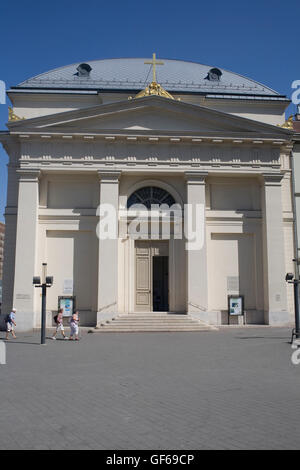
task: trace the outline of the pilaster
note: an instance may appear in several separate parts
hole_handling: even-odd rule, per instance
[[[186,240],[186,257],[187,289],[187,312],[192,314],[200,318],[207,320],[208,293],[207,276],[207,261],[206,238],[205,205],[206,205],[205,196],[205,179],[208,172],[185,172],[187,195],[187,205],[185,208],[185,236],[190,238],[191,231],[195,232],[195,240]],[[186,216],[189,212],[189,217]]]
[[[24,331],[29,330],[33,328],[34,310],[34,288],[32,282],[36,267],[37,243],[38,210],[39,180],[40,170],[27,170],[23,169],[17,171],[19,178],[17,221],[14,285],[13,305],[17,310],[17,319],[18,329]]]
[[[264,281],[264,301],[265,323],[272,325],[284,325],[289,323],[289,314],[287,308],[287,292],[285,278],[285,264],[284,239],[282,209],[282,182],[283,174],[277,173],[266,173],[262,175],[263,179],[262,194],[263,228],[263,249]]]
[[[107,171],[103,170],[98,172],[100,183],[100,205],[98,209],[99,223],[97,232],[99,239],[98,281],[98,300],[97,323],[110,318],[118,311],[118,217],[119,195],[119,180],[121,173],[120,171]],[[112,215],[115,219],[111,221],[115,226],[113,233],[105,238],[99,236],[99,229],[100,221],[108,215],[106,211],[102,212],[106,206],[103,205],[109,205],[112,211]]]

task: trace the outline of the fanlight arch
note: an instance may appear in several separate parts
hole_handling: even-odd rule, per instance
[[[140,188],[131,194],[127,201],[127,209],[136,204],[143,204],[146,208],[150,210],[152,205],[156,204],[157,205],[166,204],[170,207],[175,204],[175,200],[171,194],[165,190],[159,187],[153,186],[148,186]]]

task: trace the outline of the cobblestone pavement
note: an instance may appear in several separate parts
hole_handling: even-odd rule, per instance
[[[46,347],[39,345],[39,334],[25,334],[7,343],[7,365],[0,366],[0,449],[158,449],[295,449],[300,447],[300,367],[291,364],[290,329],[262,327],[258,328],[229,328],[218,331],[187,333],[91,334],[84,332],[80,343],[48,340]],[[5,333],[0,333],[1,340]]]

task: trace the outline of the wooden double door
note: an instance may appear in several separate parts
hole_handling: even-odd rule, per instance
[[[138,312],[165,311],[169,311],[169,245],[168,241],[135,241],[135,310]]]

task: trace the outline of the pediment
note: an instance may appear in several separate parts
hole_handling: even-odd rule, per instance
[[[281,128],[202,107],[158,97],[148,97],[141,99],[103,105],[31,119],[9,123],[9,128],[13,130],[58,133],[105,133],[109,132],[136,133],[166,133],[223,136],[228,135],[266,135],[284,137],[289,135],[289,131]]]

